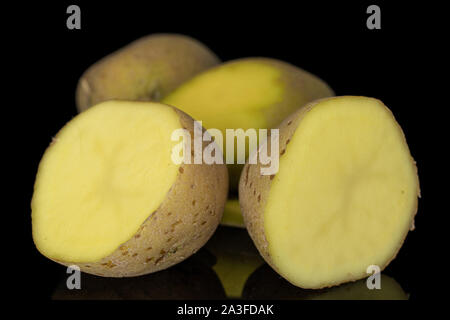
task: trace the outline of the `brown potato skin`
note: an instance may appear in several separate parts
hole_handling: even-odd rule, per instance
[[[159,101],[181,84],[195,75],[221,62],[216,55],[200,42],[187,36],[176,34],[152,34],[136,40],[96,62],[85,71],[79,80],[76,91],[76,103],[79,113],[90,107],[103,101],[116,99],[138,101]]]
[[[147,274],[168,268],[184,260],[199,250],[209,239],[217,228],[222,217],[228,191],[228,172],[225,164],[183,164],[180,167],[177,179],[169,191],[165,199],[156,211],[149,212],[149,216],[140,227],[133,237],[121,245],[110,255],[98,261],[89,263],[76,263],[54,260],[59,263],[67,266],[76,265],[84,272],[105,277],[129,277]],[[173,108],[179,115],[181,125],[191,132],[193,151],[194,120],[189,116],[180,110]],[[204,142],[203,149],[208,145]]]
[[[269,193],[273,176],[265,175],[260,174],[261,163],[251,164],[247,161],[240,177],[239,190],[239,201],[245,225],[258,250],[264,259],[272,268],[277,270],[270,256],[268,249],[268,243],[265,234],[263,213]],[[279,127],[279,142],[280,152],[286,149],[289,140],[294,133],[301,119],[310,109],[313,104],[308,105],[296,111],[285,119]],[[270,151],[270,139],[267,139],[268,149]]]
[[[239,201],[245,225],[258,250],[264,259],[279,275],[284,276],[277,268],[271,258],[268,248],[268,243],[265,235],[264,226],[264,210],[274,176],[260,175],[261,163],[251,164],[247,162],[240,177],[239,190]],[[287,150],[289,142],[296,130],[300,122],[311,109],[320,102],[328,100],[345,98],[349,96],[334,97],[326,98],[316,100],[302,107],[286,118],[279,126],[279,145],[280,159]],[[391,261],[395,258],[403,243],[406,237],[408,232],[414,230],[414,219],[418,206],[418,201],[416,197],[415,211],[411,213],[411,225],[410,229],[404,231],[403,239],[392,257],[384,266],[380,266],[380,271],[384,270]],[[314,288],[304,288],[307,289],[320,289],[334,286],[351,281],[355,281],[370,276],[365,272],[361,274],[349,274],[348,278],[338,283],[334,283]],[[416,163],[412,157],[411,159],[416,170],[417,184],[419,186]],[[270,151],[270,139],[267,139],[268,149]],[[418,187],[417,194],[420,199],[420,189]],[[401,131],[401,126],[397,123],[397,124]],[[406,144],[406,140],[403,134],[403,138]],[[298,284],[292,283],[294,285],[299,286]],[[384,105],[380,100],[379,102]]]

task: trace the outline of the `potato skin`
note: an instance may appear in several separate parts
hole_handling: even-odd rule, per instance
[[[139,101],[158,101],[189,78],[221,62],[216,55],[200,42],[187,36],[176,34],[153,34],[136,40],[96,62],[85,71],[79,80],[76,91],[76,101],[78,112],[83,111],[90,107],[103,101],[117,99]]]
[[[271,258],[268,248],[268,242],[265,235],[264,224],[264,210],[274,176],[260,175],[261,163],[251,164],[247,162],[240,177],[239,190],[239,201],[245,225],[258,250],[264,259],[278,274],[283,275],[278,269]],[[300,122],[312,108],[322,101],[352,97],[353,96],[341,96],[319,99],[314,101],[300,108],[285,119],[279,126],[279,145],[280,159],[285,153],[288,145]],[[405,231],[397,249],[389,261],[388,260],[384,266],[380,266],[380,271],[384,270],[397,255],[407,235],[408,231],[414,230],[414,218],[417,212],[418,206],[418,200],[416,197],[416,205],[411,217],[411,225],[410,229]],[[337,285],[351,281],[355,281],[367,277],[367,273],[361,274],[349,274],[349,278],[340,282],[315,288],[306,288],[309,289],[320,289]],[[418,188],[417,195],[420,199],[420,188],[418,179],[416,162],[411,158],[415,168]],[[267,139],[268,149],[270,151],[270,139]],[[406,139],[403,134],[403,138],[406,144]],[[401,131],[401,126],[397,123],[397,124]],[[298,284],[292,283],[294,285],[298,286]],[[380,100],[379,102],[384,105]]]
[[[98,261],[90,263],[75,263],[53,260],[67,266],[76,265],[84,272],[100,276],[111,277],[129,277],[152,273],[167,268],[184,260],[200,249],[209,239],[216,229],[222,217],[228,191],[228,172],[225,164],[184,164],[180,165],[177,179],[158,209],[151,213],[131,239],[121,245],[110,255]],[[194,129],[194,120],[189,116],[180,110],[173,108],[179,116],[181,125],[191,133],[193,145]],[[203,149],[208,145],[204,142]]]
[[[272,268],[277,270],[270,256],[268,249],[268,243],[265,235],[263,213],[269,193],[272,180],[274,176],[264,175],[260,174],[261,163],[251,164],[247,161],[240,177],[239,188],[239,201],[245,225],[250,235],[258,250],[264,259]],[[309,104],[304,107],[296,111],[285,119],[279,126],[279,135],[280,159],[283,153],[282,150],[285,150],[301,119],[311,108],[313,104]],[[267,139],[268,149],[270,151],[270,138]]]

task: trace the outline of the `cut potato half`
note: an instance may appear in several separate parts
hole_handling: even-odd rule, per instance
[[[233,227],[241,228],[245,228],[244,222],[243,219],[240,208],[239,201],[237,198],[229,198],[226,203],[225,206],[223,216],[221,222],[222,225]]]
[[[227,173],[225,165],[195,165],[177,164],[171,159],[173,147],[179,142],[170,140],[174,130],[185,128],[193,134],[193,119],[176,109],[162,104],[142,102],[109,101],[100,104],[80,114],[61,129],[44,155],[38,169],[32,202],[33,239],[39,251],[49,258],[67,265],[76,264],[89,273],[108,276],[127,276],[148,273],[163,269],[184,259],[199,249],[210,237],[220,221],[227,194]]]
[[[280,126],[280,162],[278,174],[271,176],[260,175],[261,164],[252,165],[247,164],[241,177],[239,195],[245,223],[260,252],[266,260],[279,274],[292,283],[303,288],[324,288],[368,276],[367,268],[372,265],[379,266],[381,270],[395,257],[413,223],[419,192],[419,185],[416,166],[410,154],[403,132],[388,108],[379,100],[363,97],[345,96],[316,101],[301,109],[286,119]]]
[[[197,120],[202,121],[203,126],[207,129],[219,129],[224,137],[223,155],[226,155],[226,143],[232,143],[234,138],[226,139],[226,129],[241,129],[245,131],[249,129],[269,129],[277,127],[287,116],[305,104],[317,99],[333,96],[334,92],[324,81],[312,74],[288,63],[273,58],[244,58],[226,62],[202,72],[180,86],[161,101],[174,106],[191,115]],[[232,191],[238,191],[239,178],[246,158],[254,151],[251,146],[239,149],[234,145],[234,161],[228,165],[230,176],[230,186]],[[245,159],[240,163],[236,162],[240,158]]]

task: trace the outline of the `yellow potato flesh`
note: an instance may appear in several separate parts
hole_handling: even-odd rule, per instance
[[[112,253],[118,246],[131,238],[145,220],[161,203],[177,177],[178,166],[171,161],[171,151],[175,143],[170,140],[172,131],[181,127],[178,116],[172,108],[163,105],[150,103],[109,101],[102,103],[79,115],[67,124],[58,134],[54,142],[47,150],[40,164],[36,180],[32,203],[33,238],[38,249],[46,256],[60,261],[81,262],[89,262],[96,261]]]
[[[222,225],[232,226],[236,227],[245,228],[245,226],[240,208],[239,201],[238,199],[228,199],[225,205],[224,213],[221,222]]]
[[[314,288],[336,284],[363,274],[369,265],[385,266],[395,254],[401,245],[406,232],[410,228],[417,203],[418,182],[414,164],[401,130],[389,110],[377,100],[360,97],[342,97],[321,102],[312,109],[299,124],[284,154],[280,159],[280,168],[272,184],[264,212],[264,226],[269,248],[269,253],[278,271],[290,282],[306,288]]]
[[[225,129],[231,129],[240,128],[244,129],[253,128],[266,128],[267,124],[264,115],[261,111],[282,100],[284,91],[282,82],[278,80],[281,74],[278,69],[266,63],[255,61],[246,61],[241,63],[228,64],[200,74],[165,98],[162,102],[175,106],[189,114],[195,119],[203,122],[203,127],[220,129],[225,136]]]

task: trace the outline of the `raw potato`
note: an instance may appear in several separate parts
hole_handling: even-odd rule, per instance
[[[175,164],[172,160],[172,147],[180,142],[171,140],[171,134],[175,129],[186,128],[193,135],[193,119],[177,109],[159,103],[141,102],[109,101],[100,104],[78,115],[61,129],[44,155],[38,169],[32,202],[32,219],[33,239],[39,251],[50,259],[65,265],[77,264],[84,272],[102,276],[119,277],[142,275],[167,268],[185,259],[202,247],[214,232],[221,219],[228,189],[228,177],[225,165],[189,164]]]
[[[215,128],[221,130],[225,141],[225,130],[241,128],[245,130],[252,128],[257,129],[269,129],[278,126],[284,118],[303,105],[316,99],[333,96],[333,92],[327,84],[317,77],[303,70],[292,65],[278,60],[266,58],[246,58],[228,62],[208,70],[196,76],[182,85],[161,101],[174,106],[190,114],[193,118],[202,122],[203,126],[207,129]],[[231,190],[237,191],[240,173],[244,164],[229,165]],[[246,152],[245,158],[250,153]],[[237,153],[235,149],[235,161]]]
[[[239,196],[245,224],[258,249],[266,261],[282,276],[294,285],[305,288],[323,288],[366,277],[368,265],[378,265],[382,271],[396,255],[413,223],[418,204],[419,186],[416,165],[410,154],[403,132],[390,111],[380,100],[364,97],[346,96],[319,100],[297,111],[286,119],[280,126],[280,160],[278,174],[270,176],[260,175],[261,164],[245,166],[240,182]]]
[[[113,99],[139,101],[158,101],[184,82],[199,73],[219,63],[219,59],[206,47],[196,40],[186,36],[175,34],[154,34],[139,39],[100,60],[90,67],[82,76],[79,81],[76,94],[77,107],[80,112],[100,102]]]
[[[220,223],[223,225],[241,228],[245,228],[244,222],[243,219],[240,208],[239,201],[237,198],[229,198],[226,203],[222,219]]]

